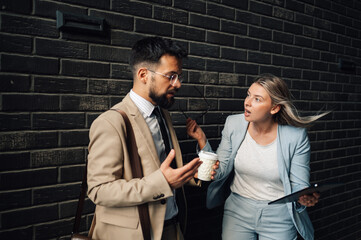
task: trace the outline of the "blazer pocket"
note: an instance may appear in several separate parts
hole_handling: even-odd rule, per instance
[[[126,228],[132,229],[136,229],[138,228],[139,220],[137,212],[137,208],[133,207],[130,207],[126,208],[104,208],[102,212],[97,215],[97,220],[98,220],[104,223],[113,225]],[[132,212],[132,213],[136,213],[132,215],[127,215]]]

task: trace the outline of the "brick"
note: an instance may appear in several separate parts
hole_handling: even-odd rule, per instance
[[[306,14],[295,13],[295,22],[298,23],[305,25],[312,26],[313,24],[313,18],[310,16],[304,15]]]
[[[4,192],[0,193],[0,210],[8,210],[16,208],[28,207],[32,204],[31,195],[31,190],[21,190],[19,191],[12,191]]]
[[[87,89],[87,81],[83,79],[76,78],[60,77],[46,77],[38,76],[40,77],[35,76],[34,79],[34,91],[36,92],[47,93],[86,93]]]
[[[251,39],[243,37],[236,37],[235,40],[235,47],[238,47],[243,49],[247,49],[258,50],[260,45],[260,41],[258,40]]]
[[[285,22],[284,25],[284,31],[290,33],[292,33],[298,35],[302,35],[303,31],[303,26],[298,24],[288,23],[290,22]]]
[[[249,36],[255,38],[267,40],[271,40],[272,38],[272,31],[266,29],[255,27],[249,26]]]
[[[9,239],[26,240],[30,240],[33,235],[33,230],[31,225],[30,227],[20,228],[4,231],[0,232],[0,239]]]
[[[219,84],[225,85],[238,86],[245,86],[246,84],[244,76],[240,76],[239,74],[225,73],[220,73],[219,76]]]
[[[311,62],[306,60],[302,59],[295,58],[294,61],[294,67],[297,68],[307,69],[311,69]]]
[[[255,64],[240,63],[236,63],[235,66],[235,71],[236,73],[247,74],[252,74],[256,75],[259,74],[259,65]]]
[[[206,36],[206,34],[204,30],[201,30],[196,28],[186,27],[175,25],[174,28],[174,37],[179,38],[188,39],[186,40],[191,40],[204,41]]]
[[[75,183],[77,184],[62,185],[50,186],[45,187],[37,188],[33,190],[33,203],[36,205],[51,203],[56,202],[60,202],[79,198],[80,193],[81,189],[81,184],[79,183]],[[75,216],[75,212],[74,210],[74,215],[72,216]]]
[[[164,36],[168,36],[168,37],[172,35],[172,25],[167,23],[163,23],[155,21],[148,20],[142,19],[136,19],[135,24],[135,31],[142,33],[149,33]]]
[[[1,16],[1,24],[0,22],[2,32],[14,33],[34,36],[59,37],[59,33],[56,28],[56,24],[52,21],[41,19],[15,16],[3,14]]]
[[[89,131],[87,130],[80,130],[78,131],[74,130],[72,131],[68,131],[60,132],[60,146],[63,147],[82,146],[87,146],[89,143]]]
[[[130,54],[130,50],[128,49],[112,47],[103,46],[91,45],[90,48],[90,59],[99,60],[108,62],[127,63],[128,61],[128,57]]]
[[[329,51],[330,45],[328,42],[322,41],[314,40],[314,44],[313,44],[315,49],[327,51]]]
[[[282,77],[292,78],[296,78],[297,79],[301,78],[301,74],[302,74],[301,70],[297,69],[289,68],[286,68],[282,69]]]
[[[187,59],[183,60],[183,67],[188,69],[205,70],[206,66],[206,60],[204,58],[192,57],[190,55]]]
[[[26,14],[30,14],[32,10],[32,2],[25,0],[19,0],[15,1],[11,0],[2,0],[1,3],[3,12],[4,11],[13,12]],[[19,7],[20,6],[22,7]]]
[[[221,60],[217,60],[207,59],[206,62],[206,70],[209,71],[226,72],[233,72],[234,66],[233,62],[230,62]]]
[[[328,64],[323,62],[317,61],[312,61],[312,68],[313,70],[324,71],[328,71]]]
[[[71,219],[63,219],[55,221],[47,222],[40,224],[34,226],[34,233],[35,239],[54,239],[58,238],[59,239],[69,239],[69,236],[71,233],[73,228],[74,220],[73,218]],[[80,229],[81,231],[85,231],[85,219],[81,219]],[[67,238],[59,238],[59,236],[68,236]],[[74,215],[75,217],[75,212]]]
[[[313,45],[312,46],[313,42],[312,39],[301,36],[295,36],[295,43],[297,46],[310,47],[310,49]]]
[[[60,167],[60,174],[59,178],[61,183],[64,183],[77,181],[81,181],[84,173],[84,166],[67,166],[63,167]]]
[[[227,98],[232,96],[232,88],[228,87],[224,87],[214,86],[216,87],[210,86],[206,86],[206,92],[205,96],[208,97],[214,97]]]
[[[95,43],[109,45],[111,40],[108,36],[108,32],[110,31],[105,31],[102,35],[101,33],[97,34],[86,33],[81,31],[77,32],[78,31],[63,31],[62,34],[61,39],[69,41],[75,41],[91,43]]]
[[[3,96],[2,109],[5,111],[14,111],[23,110],[27,111],[32,110],[32,111],[41,110],[59,110],[59,101],[60,101],[58,96],[44,95],[28,95],[8,94],[10,95],[5,95]]]
[[[144,17],[151,18],[152,14],[152,5],[148,4],[141,3],[129,1],[130,0],[127,0],[123,1],[112,1],[112,9],[110,10],[114,10],[114,11],[128,14],[138,16]]]
[[[281,32],[278,32],[274,31],[273,34],[273,41],[280,42],[280,43],[284,43],[293,44],[294,39],[294,35]]]
[[[221,31],[223,32],[236,34],[240,34],[245,35],[247,32],[247,25],[232,21],[225,20],[221,20]]]
[[[26,169],[30,167],[30,153],[28,152],[18,152],[20,151],[13,153],[0,153],[1,164],[0,165],[0,171],[9,170],[13,170]]]
[[[43,130],[48,129],[67,129],[80,128],[84,128],[85,124],[85,117],[83,113],[60,113],[62,114],[55,113],[51,113],[47,114],[43,113],[38,113],[40,114],[34,114],[33,117],[33,129]]]
[[[143,38],[145,36],[142,34],[133,33],[129,32],[111,31],[111,41],[112,45],[114,45],[126,47],[132,47],[136,41],[137,41]]]
[[[217,84],[218,82],[218,74],[216,73],[206,72],[208,71],[202,72],[190,71],[189,76],[191,84],[192,83],[201,83],[201,85],[208,84]],[[222,74],[221,72],[220,74]]]
[[[1,67],[2,71],[14,72],[19,73],[26,73],[49,74],[59,74],[59,66],[58,60],[53,58],[35,57],[25,56],[11,55],[3,54],[1,57]]]
[[[55,205],[42,206],[29,209],[19,210],[3,213],[1,214],[2,226],[4,228],[11,228],[21,226],[53,220],[58,218],[58,208],[57,204],[53,204]]]
[[[230,0],[222,0],[222,3],[228,6],[234,7],[238,9],[242,9],[247,10],[248,8],[248,1],[244,1]]]
[[[236,11],[236,21],[238,21],[242,23],[246,23],[259,26],[260,24],[261,19],[260,16],[253,14],[247,11]]]
[[[233,20],[235,17],[235,10],[236,9],[225,6],[211,3],[212,2],[208,2],[207,5],[207,15]]]
[[[0,74],[0,88],[2,92],[25,92],[30,90],[30,83],[31,85],[30,79],[28,75],[16,75],[4,74]]]
[[[74,96],[64,96],[62,99],[61,105],[61,109],[64,110],[73,110],[80,111],[84,110],[91,111],[91,110],[96,111],[101,111],[108,110],[109,108],[109,99],[105,97],[89,96],[78,96],[80,97]]]
[[[271,55],[266,53],[267,54],[257,52],[249,51],[248,54],[248,62],[256,63],[269,64],[271,63]]]
[[[283,8],[274,7],[273,10],[273,16],[277,18],[283,19],[285,20],[294,21],[294,15],[295,15],[294,11],[290,11]],[[266,15],[268,15],[267,13]]]
[[[188,12],[180,10],[178,10],[167,8],[162,7],[154,6],[154,18],[160,20],[182,24],[188,24]]]
[[[311,49],[303,49],[302,57],[304,58],[311,59],[320,59],[320,51]]]
[[[220,30],[220,20],[217,18],[205,16],[197,14],[192,14],[191,12],[189,21],[191,26],[208,29],[215,30]]]
[[[244,50],[240,50],[231,48],[227,48],[225,47],[221,49],[221,53],[222,59],[234,60],[239,61],[246,61],[247,57],[247,52]]]
[[[234,39],[233,35],[224,34],[216,32],[207,32],[207,36],[206,40],[207,42],[217,44],[229,46],[234,46]]]
[[[301,12],[303,12],[305,7],[306,6],[302,3],[292,0],[288,0],[284,3],[286,3],[285,6],[287,9],[296,11]]]
[[[220,48],[221,47],[212,45],[199,43],[190,43],[189,54],[195,55],[199,56],[210,57],[218,58],[220,55]]]
[[[61,0],[64,2],[70,3],[77,4],[85,6],[98,8],[105,9],[109,10],[110,6],[110,0],[99,1],[97,0]]]
[[[109,77],[110,73],[110,65],[106,63],[102,63],[85,61],[63,60],[62,61],[62,66],[61,73],[65,75],[75,76],[90,77]]]
[[[48,148],[57,146],[57,133],[53,132],[27,132],[21,131],[23,132],[16,132],[2,133],[0,136],[0,150],[4,151],[9,150],[34,149],[32,148]]]
[[[129,81],[110,81],[94,80],[90,80],[89,83],[90,93],[97,94],[110,94],[121,95],[125,95],[129,92],[132,87],[133,83]]]
[[[84,150],[81,148],[70,148],[66,149],[54,150],[55,149],[47,150],[35,151],[31,152],[31,167],[34,168],[54,166],[62,166],[71,164],[75,164],[84,163],[85,161],[85,157]]]
[[[46,169],[36,169],[24,171],[3,173],[0,174],[0,179],[3,184],[0,187],[1,190],[11,190],[30,187],[41,186],[58,183],[57,182],[58,173],[56,168],[50,168]],[[19,178],[22,181],[18,181]],[[22,225],[17,225],[20,226]]]
[[[281,70],[282,70],[281,68],[267,65],[261,65],[260,68],[260,73],[269,73],[273,74],[277,76],[280,76],[281,74]]]
[[[5,130],[9,131],[14,130],[29,130],[31,126],[30,114],[5,114],[0,113],[0,130]]]
[[[32,49],[32,38],[23,36],[16,36],[12,35],[0,34],[0,51],[3,52],[22,53],[31,53]]]
[[[42,0],[35,0],[34,3],[34,7],[35,15],[40,16],[56,19],[56,12],[57,10],[63,12],[69,12],[78,15],[87,15],[87,9],[83,7],[80,7],[72,5],[55,2],[53,2]]]
[[[258,2],[250,1],[249,11],[261,14],[270,16],[272,13],[272,6]]]
[[[280,20],[268,17],[261,16],[261,26],[265,28],[273,29],[281,31],[283,30],[283,22]]]
[[[130,67],[127,65],[116,64],[112,64],[111,67],[111,76],[112,78],[123,79],[127,79],[132,80],[133,78],[133,76],[130,70]]]
[[[261,41],[260,44],[260,48],[261,52],[265,52],[276,53],[280,54],[282,51],[282,46],[281,44],[265,41]]]
[[[187,10],[190,12],[206,13],[206,3],[202,1],[196,0],[174,0],[173,6],[176,8]]]
[[[69,41],[43,39],[37,38],[35,41],[35,46],[36,44],[35,50],[36,54],[46,56],[70,58],[84,59],[88,57],[88,49],[87,44],[81,43],[67,42]]]
[[[77,205],[78,201],[70,201],[72,202],[68,202],[60,203],[59,207],[60,209],[60,218],[62,218],[71,217],[75,215],[77,209]],[[83,209],[83,214],[92,213],[95,211],[95,204],[89,199],[85,199]]]
[[[223,99],[219,101],[220,110],[225,111],[239,111],[243,110],[243,106],[240,100],[223,100]]]

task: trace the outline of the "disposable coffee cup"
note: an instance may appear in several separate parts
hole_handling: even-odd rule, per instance
[[[200,151],[198,155],[202,163],[199,167],[198,170],[198,179],[205,181],[211,181],[211,173],[213,169],[213,165],[217,163],[218,158],[217,154],[210,152]]]

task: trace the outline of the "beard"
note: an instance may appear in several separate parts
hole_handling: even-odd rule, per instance
[[[168,98],[167,99],[167,94],[169,93],[173,93],[177,92],[178,89],[174,89],[170,90],[163,94],[157,94],[156,91],[156,86],[153,84],[152,86],[149,93],[149,97],[159,106],[162,108],[167,109],[168,109],[173,105],[175,101],[174,97]],[[155,82],[153,78],[152,77],[152,81],[153,83]]]

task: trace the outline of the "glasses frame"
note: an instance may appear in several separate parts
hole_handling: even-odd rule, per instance
[[[193,119],[195,120],[196,120],[196,121],[200,119],[205,115],[207,114],[210,109],[210,107],[211,107],[209,103],[205,97],[199,89],[195,86],[193,86],[196,90],[201,96],[204,101],[207,105],[207,109],[199,116]],[[181,112],[186,119],[190,118],[189,117],[183,110],[180,106],[179,101],[178,103],[178,107]]]
[[[169,79],[171,85],[174,86],[177,82],[178,80],[181,84],[183,80],[181,78],[180,80],[180,75],[176,73],[173,74],[169,76],[162,73],[158,72],[148,69],[147,70],[151,72],[165,77]],[[174,81],[173,83],[171,82]]]

